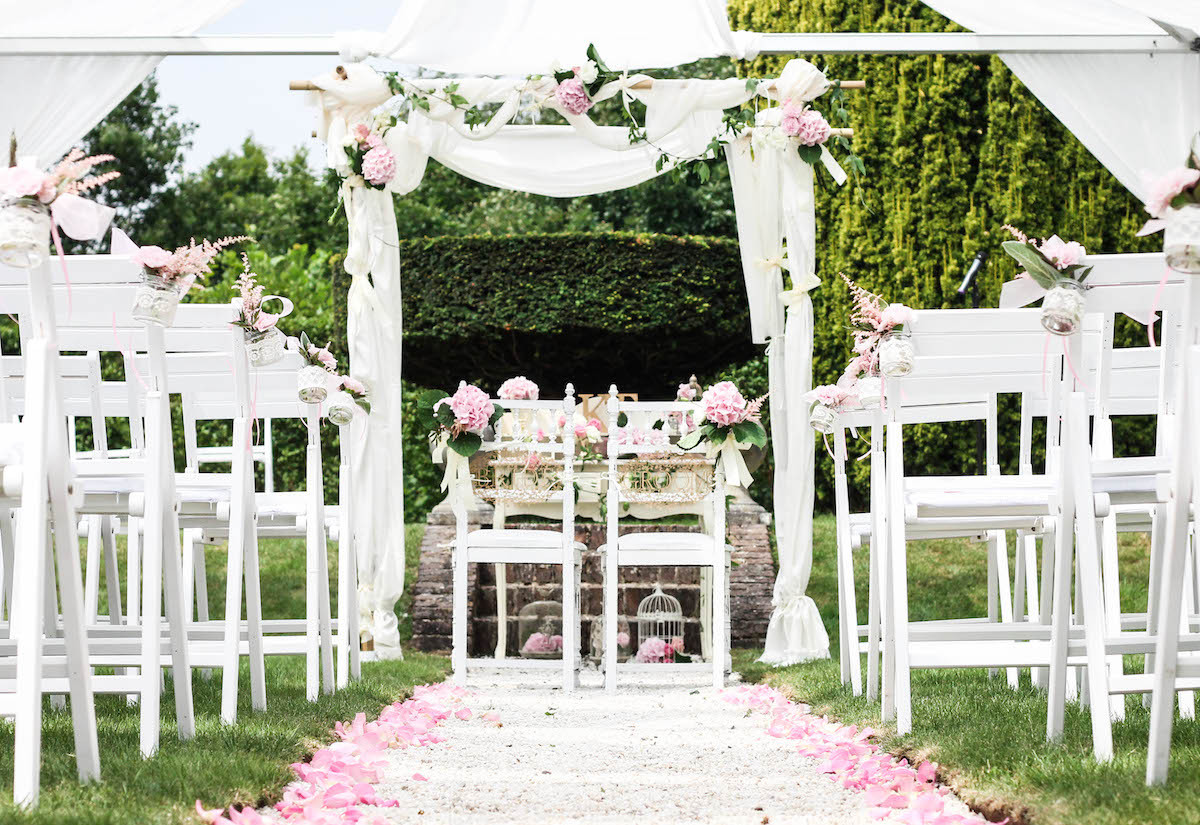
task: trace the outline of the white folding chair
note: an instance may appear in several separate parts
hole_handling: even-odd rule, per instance
[[[700,405],[694,402],[653,402],[620,400],[616,386],[609,389],[606,500],[607,540],[601,550],[604,579],[604,663],[606,691],[616,691],[618,670],[671,667],[688,668],[686,664],[617,663],[619,568],[629,566],[672,566],[695,567],[709,571],[710,596],[701,599],[702,625],[712,611],[708,633],[702,632],[702,653],[707,653],[710,660],[697,666],[711,671],[713,687],[722,688],[729,667],[728,576],[731,548],[726,542],[726,485],[720,462],[713,462],[711,488],[701,492],[701,533],[644,531],[620,534],[620,517],[625,508],[635,503],[635,495],[622,480],[625,457],[659,454],[680,455],[683,451],[675,445],[645,447],[615,438],[623,413],[629,424],[647,430],[664,427],[672,415],[700,417]],[[653,493],[636,495],[639,504],[653,499]]]
[[[465,682],[470,670],[492,667],[561,667],[564,691],[572,691],[577,687],[580,652],[579,575],[583,547],[575,539],[575,501],[574,478],[575,441],[573,419],[575,405],[574,388],[568,384],[563,400],[498,400],[494,402],[512,414],[509,422],[501,422],[491,440],[484,441],[481,450],[494,458],[534,455],[555,465],[549,485],[532,490],[543,501],[561,506],[561,529],[553,530],[510,528],[502,524],[469,532],[466,507],[451,491],[456,527],[453,549],[453,593],[452,664],[456,681]],[[562,566],[562,635],[561,660],[545,659],[471,658],[468,649],[468,564],[548,564]],[[548,412],[551,420],[542,428],[548,440],[537,440],[528,426],[522,428],[519,422]],[[494,498],[503,500],[503,486],[497,483]],[[560,426],[557,420],[561,412],[566,421]],[[513,468],[514,476],[524,472],[519,468]],[[561,456],[561,469],[556,465]]]

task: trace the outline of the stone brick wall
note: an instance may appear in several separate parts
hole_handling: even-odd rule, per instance
[[[733,502],[729,508],[727,539],[733,548],[730,581],[731,644],[736,647],[762,646],[770,615],[775,572],[769,544],[769,516],[762,507],[745,498]],[[452,595],[451,543],[455,532],[453,514],[442,504],[429,515],[413,592],[413,648],[428,651],[448,651],[451,645]],[[617,609],[626,620],[633,620],[639,603],[659,582],[665,592],[680,600],[685,619],[685,649],[700,650],[698,613],[700,574],[697,568],[622,567]],[[509,565],[507,574],[508,646],[510,655],[517,655],[517,615],[522,607],[537,600],[562,600],[559,568],[549,565]],[[469,644],[471,655],[491,655],[497,639],[496,586],[492,564],[469,567]],[[598,548],[607,540],[604,525],[585,522],[576,525],[576,539],[586,545],[581,576],[581,638],[586,655],[593,623],[602,620],[602,579]],[[480,502],[468,518],[472,530],[491,523],[491,510]],[[622,532],[643,530],[696,532],[695,526],[662,524],[629,526]]]

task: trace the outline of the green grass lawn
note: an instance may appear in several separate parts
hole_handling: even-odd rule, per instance
[[[137,823],[175,823],[195,820],[193,802],[200,797],[209,807],[274,801],[292,775],[288,766],[332,738],[332,725],[364,710],[370,718],[386,705],[406,697],[414,685],[442,680],[447,670],[447,659],[418,653],[406,653],[406,660],[363,664],[363,680],[315,703],[306,702],[304,660],[298,657],[267,657],[268,709],[263,714],[250,711],[248,666],[243,660],[238,725],[226,728],[219,723],[220,670],[208,681],[193,677],[197,736],[186,743],[177,740],[170,683],[163,699],[161,750],[152,760],[142,760],[138,748],[139,712],[116,696],[97,696],[102,783],[80,786],[76,776],[70,711],[46,711],[43,733],[42,791],[40,805],[33,813],[14,810],[11,799],[13,730],[11,722],[0,722],[0,823],[64,823],[130,825]],[[264,614],[268,617],[304,616],[304,547],[302,541],[265,540],[260,549]],[[223,615],[224,548],[209,548],[209,598],[214,618]],[[410,575],[414,571],[423,525],[411,525],[406,536]],[[401,633],[411,624],[401,619]],[[408,611],[403,600],[397,610]]]
[[[1136,698],[1127,699],[1127,720],[1114,726],[1115,761],[1102,767],[1091,760],[1089,716],[1072,704],[1068,712],[1063,744],[1045,744],[1045,698],[1029,686],[1027,674],[1023,674],[1021,691],[1009,691],[1002,677],[990,680],[984,671],[915,671],[912,679],[914,730],[909,736],[897,736],[892,726],[879,723],[878,705],[853,696],[841,686],[837,658],[775,670],[754,663],[757,652],[737,651],[734,665],[748,681],[765,680],[843,722],[868,725],[881,731],[882,745],[890,750],[940,762],[946,780],[969,802],[982,810],[1034,825],[1162,825],[1200,822],[1200,724],[1190,721],[1176,723],[1169,785],[1149,790],[1143,784],[1149,716]],[[917,620],[986,614],[985,547],[955,540],[909,544],[910,617]],[[837,655],[835,554],[832,517],[816,518],[813,577],[809,589],[831,634],[831,651]],[[1143,536],[1123,536],[1121,554],[1123,610],[1144,610],[1148,547]],[[855,561],[861,622],[865,621],[866,552],[857,554]]]

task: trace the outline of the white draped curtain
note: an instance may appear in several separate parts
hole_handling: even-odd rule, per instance
[[[648,3],[631,0],[611,0],[601,9],[591,0],[404,0],[386,33],[348,32],[339,34],[346,59],[361,59],[369,54],[390,58],[398,62],[457,74],[522,75],[549,72],[552,64],[578,65],[590,43],[595,44],[605,63],[615,70],[671,67],[714,56],[754,57],[755,36],[748,32],[730,32],[725,0],[657,0]]]
[[[1148,181],[1185,162],[1188,144],[1200,126],[1200,53],[1116,54],[1063,54],[1008,54],[1001,56],[1007,66],[1128,190],[1144,200]],[[1170,38],[1150,17],[1195,31],[1200,27],[1200,4],[1191,0],[1058,0],[1052,4],[1038,0],[1008,0],[1004,3],[985,3],[974,0],[925,0],[927,5],[962,26],[978,33],[1023,33],[1156,34]]]
[[[118,56],[68,55],[64,56],[0,57],[0,139],[6,147],[10,135],[16,134],[21,155],[35,155],[40,166],[50,165],[79,141],[157,66],[160,58],[146,55]],[[186,4],[153,0],[46,0],[34,4],[23,0],[0,0],[0,28],[5,36],[110,36],[191,34],[241,4],[242,0],[192,0]]]

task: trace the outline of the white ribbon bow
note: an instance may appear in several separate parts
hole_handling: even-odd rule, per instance
[[[751,444],[738,442],[731,434],[718,446],[709,441],[706,451],[708,459],[717,458],[721,463],[727,482],[735,486],[746,488],[754,481],[742,455],[742,451],[748,450]]]
[[[448,493],[452,508],[456,514],[465,513],[467,503],[471,496],[471,477],[468,458],[448,447],[448,436],[443,435],[435,451],[434,460],[445,459],[445,469],[441,482],[440,489]]]

